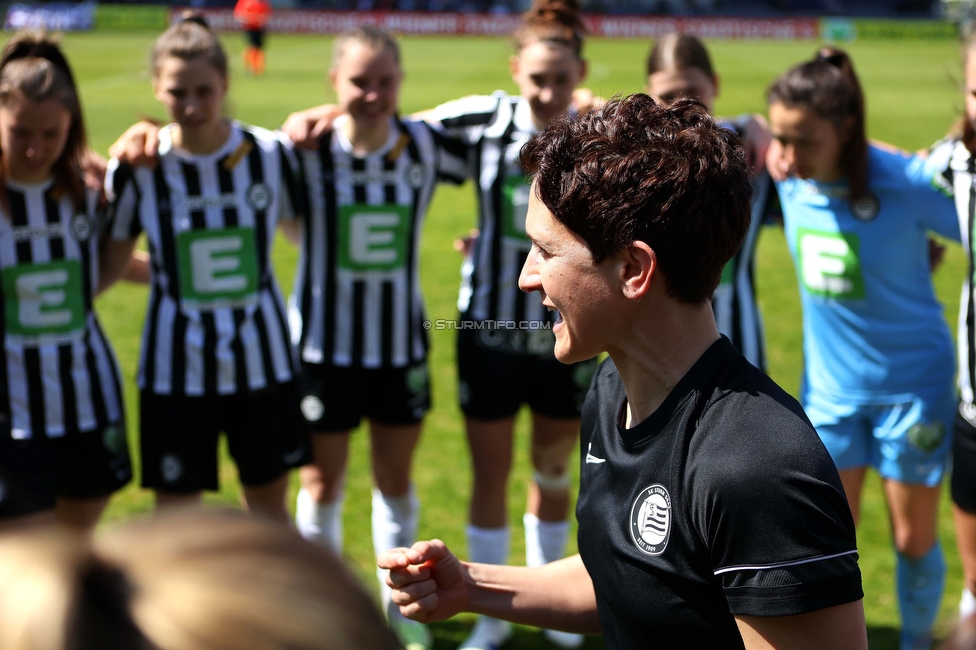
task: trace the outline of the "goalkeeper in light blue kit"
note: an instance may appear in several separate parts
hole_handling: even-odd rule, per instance
[[[860,494],[867,468],[874,467],[883,478],[897,554],[897,589],[902,622],[901,648],[928,648],[944,588],[946,566],[936,534],[940,483],[946,466],[955,407],[953,347],[950,334],[932,285],[928,238],[932,231],[958,242],[960,233],[952,201],[933,188],[933,170],[922,160],[868,144],[865,133],[863,97],[849,57],[839,50],[826,48],[813,61],[793,67],[772,84],[768,92],[770,122],[774,140],[769,162],[772,168],[788,167],[791,176],[777,185],[784,215],[787,241],[797,269],[803,312],[805,371],[800,401],[839,469],[852,511],[858,519]]]

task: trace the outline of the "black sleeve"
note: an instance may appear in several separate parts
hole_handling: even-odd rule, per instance
[[[776,616],[800,614],[861,599],[863,595],[858,565],[854,524],[837,471],[816,434],[797,404],[783,404],[781,399],[793,400],[762,388],[731,394],[725,401],[732,401],[703,414],[696,443],[701,448],[688,456],[704,460],[689,467],[689,488],[694,495],[696,527],[710,550],[713,572],[723,586],[732,615]]]

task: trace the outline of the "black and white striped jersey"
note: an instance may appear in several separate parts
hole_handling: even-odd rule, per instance
[[[0,353],[0,426],[3,434],[18,439],[61,436],[102,429],[123,422],[120,374],[114,354],[91,305],[98,285],[98,236],[104,221],[96,193],[89,193],[84,209],[79,209],[70,197],[56,198],[53,180],[36,185],[6,181],[7,205],[0,209],[0,278],[2,286],[3,344]]]
[[[469,171],[477,187],[479,236],[476,240],[470,255],[462,267],[462,283],[457,304],[463,318],[476,320],[521,321],[549,321],[553,318],[542,305],[539,293],[524,293],[518,289],[518,278],[531,244],[525,233],[525,219],[528,203],[530,182],[518,164],[518,154],[523,144],[537,132],[527,100],[498,91],[489,96],[472,96],[446,103],[436,108],[434,114],[449,135],[468,145]]]
[[[762,320],[755,293],[755,251],[761,227],[767,220],[770,200],[775,200],[772,181],[768,174],[764,172],[752,178],[753,195],[750,227],[740,250],[725,266],[720,283],[713,295],[712,306],[718,330],[727,336],[749,362],[766,371],[765,337]]]
[[[974,287],[974,274],[976,270],[976,253],[974,249],[974,224],[976,220],[976,156],[970,152],[959,138],[948,138],[934,145],[928,156],[926,162],[935,173],[933,179],[940,189],[953,196],[959,221],[962,247],[968,262],[968,271],[962,286],[957,333],[958,377],[961,404],[960,413],[976,426],[976,403],[974,399],[974,387],[976,383],[976,291]]]
[[[459,138],[468,145],[472,174],[477,184],[480,235],[462,269],[462,282],[458,305],[463,317],[475,320],[546,320],[552,317],[542,306],[539,294],[520,292],[517,279],[531,245],[525,234],[524,224],[529,194],[529,182],[516,162],[521,146],[538,130],[532,120],[531,109],[527,101],[499,91],[489,96],[473,96],[443,104],[435,110],[435,115],[450,136]],[[754,251],[760,228],[765,219],[771,184],[767,174],[755,178],[751,228],[740,252],[727,266],[713,300],[713,305],[719,330],[727,335],[749,361],[758,367],[765,368],[765,351],[763,327],[754,292]]]
[[[463,147],[451,146],[425,122],[391,118],[389,140],[377,151],[365,156],[356,156],[343,128],[345,116],[337,121],[334,130],[321,136],[318,150],[299,152],[307,191],[308,219],[301,219],[301,257],[289,311],[293,338],[304,362],[371,368],[408,366],[426,358],[427,342],[419,277],[420,238],[423,221],[438,180],[463,181],[467,173]]]
[[[112,208],[111,238],[125,241],[146,232],[151,260],[151,287],[138,376],[139,387],[156,394],[192,396],[238,394],[288,381],[294,376],[294,359],[288,336],[284,304],[274,276],[270,256],[278,218],[289,218],[303,197],[294,169],[293,150],[270,131],[234,123],[227,141],[216,153],[194,156],[173,145],[171,127],[161,129],[157,168],[134,168],[111,160],[106,185]]]

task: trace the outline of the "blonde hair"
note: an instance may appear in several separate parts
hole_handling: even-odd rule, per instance
[[[392,650],[399,647],[367,593],[332,553],[302,540],[294,531],[278,523],[247,516],[237,511],[195,511],[166,514],[126,525],[95,540],[92,546],[50,531],[0,541],[0,646],[6,650],[85,650],[110,647],[120,650]]]

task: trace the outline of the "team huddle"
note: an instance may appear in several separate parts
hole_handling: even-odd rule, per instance
[[[557,647],[579,647],[586,632],[602,632],[609,648],[641,647],[648,635],[684,647],[866,647],[855,534],[862,483],[870,466],[883,477],[895,538],[902,649],[928,648],[945,584],[945,562],[936,534],[939,486],[953,455],[952,494],[966,585],[960,613],[976,612],[976,453],[976,301],[969,273],[960,310],[958,398],[950,334],[932,287],[932,233],[963,243],[972,267],[976,67],[967,59],[967,116],[959,132],[917,157],[867,141],[863,95],[850,58],[832,47],[784,73],[768,88],[769,119],[713,120],[717,75],[700,40],[678,33],[658,40],[647,59],[647,93],[609,101],[573,94],[587,74],[578,2],[538,0],[515,35],[512,76],[520,91],[462,98],[410,117],[399,116],[400,49],[389,33],[363,26],[337,36],[329,75],[338,103],[296,113],[276,132],[226,119],[227,55],[206,22],[193,14],[165,31],[151,50],[152,87],[171,123],[136,125],[119,139],[101,183],[98,157],[89,152],[75,79],[57,44],[37,34],[15,34],[0,56],[0,287],[4,344],[0,356],[0,529],[47,519],[91,531],[110,496],[132,479],[119,367],[93,307],[94,297],[121,279],[150,285],[138,372],[141,484],[155,492],[158,507],[193,504],[218,485],[218,438],[225,434],[248,511],[286,522],[289,474],[301,468],[295,523],[302,537],[341,553],[343,496],[350,434],[368,419],[373,471],[372,530],[385,615],[408,650],[432,647],[427,623],[465,610],[481,614],[461,649],[495,650],[511,635],[510,621],[539,625]],[[420,506],[410,469],[430,400],[424,303],[419,281],[421,228],[437,184],[470,180],[476,194],[479,230],[458,244],[463,256],[457,353],[460,398],[474,471],[464,564],[439,542],[416,542]],[[781,224],[797,269],[803,308],[804,378],[799,405],[766,377],[763,331],[753,285],[755,244],[762,225]],[[524,520],[527,568],[506,567],[510,542],[506,497],[515,415],[524,404],[531,408],[533,473]],[[286,302],[275,276],[270,250],[278,227],[300,251],[295,287]],[[569,531],[570,457],[579,435],[582,442],[579,555],[563,559]],[[749,142],[772,139],[765,160],[743,150],[738,132]],[[483,327],[500,321],[545,325],[527,330]]]

